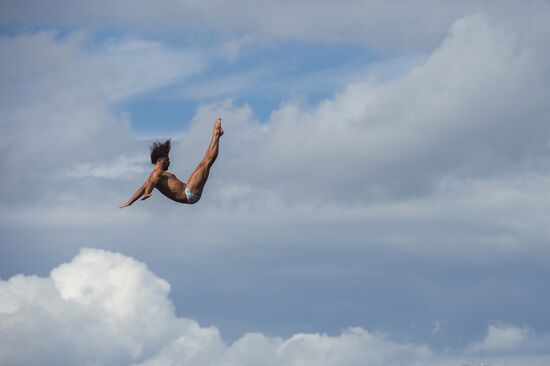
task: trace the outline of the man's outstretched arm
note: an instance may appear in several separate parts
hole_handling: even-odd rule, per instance
[[[147,182],[144,184],[139,188],[138,189],[131,198],[131,199],[119,207],[122,208],[129,206],[133,203],[143,195],[145,191]]]
[[[148,199],[152,194],[152,192],[154,188],[158,182],[162,173],[156,169],[150,174],[150,175],[147,181],[144,185],[144,189],[143,196],[141,199],[142,200]]]
[[[134,194],[129,201],[118,207],[123,208],[129,206],[141,197],[141,200],[144,200],[152,196],[152,191],[158,182],[162,173],[154,169],[147,180]]]

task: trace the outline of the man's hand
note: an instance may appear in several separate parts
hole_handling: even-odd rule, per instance
[[[146,183],[139,188],[138,189],[130,199],[130,200],[123,204],[119,206],[119,208],[123,208],[127,207],[131,205],[143,195],[145,191]]]

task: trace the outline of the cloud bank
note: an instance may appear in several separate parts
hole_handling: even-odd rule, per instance
[[[278,40],[300,40],[312,42],[328,42],[361,43],[383,50],[407,50],[430,49],[443,39],[449,27],[456,19],[476,13],[487,13],[512,22],[531,20],[534,14],[533,9],[548,10],[548,4],[543,1],[508,1],[504,3],[493,0],[478,1],[444,2],[432,0],[417,0],[405,2],[389,2],[380,0],[362,1],[353,0],[342,2],[302,0],[282,5],[278,2],[260,4],[252,0],[241,0],[229,3],[220,0],[205,2],[168,0],[160,1],[143,1],[138,8],[133,2],[121,1],[115,3],[104,1],[76,5],[70,2],[54,0],[48,2],[49,6],[44,8],[39,0],[25,0],[16,2],[4,1],[0,22],[10,26],[37,24],[43,27],[62,26],[81,29],[138,32],[149,34],[208,35],[216,34],[223,37],[259,36],[263,38]]]
[[[248,333],[231,343],[225,342],[215,326],[205,327],[190,319],[176,317],[170,297],[170,285],[150,271],[145,264],[118,253],[94,249],[83,249],[72,260],[53,269],[48,277],[17,275],[0,283],[0,363],[7,365],[41,364],[46,365],[100,365],[113,364],[156,365],[286,365],[445,365],[491,363],[502,365],[537,365],[550,362],[550,337],[537,334],[528,328],[499,324],[489,326],[487,336],[464,350],[436,352],[425,346],[409,343],[394,342],[388,336],[371,333],[359,327],[350,327],[338,335],[300,333],[285,339],[257,333]]]
[[[370,80],[352,83],[334,97],[312,107],[294,100],[274,110],[267,124],[261,124],[256,121],[250,108],[229,102],[202,107],[198,111],[191,128],[173,154],[186,165],[192,165],[199,157],[213,117],[217,112],[225,116],[229,133],[224,137],[218,170],[223,177],[224,189],[241,186],[243,191],[268,192],[289,205],[293,202],[367,205],[379,201],[405,200],[429,196],[456,183],[469,185],[492,180],[513,181],[512,177],[532,175],[546,177],[550,156],[549,108],[541,96],[550,94],[547,67],[548,54],[540,42],[548,36],[527,27],[515,32],[501,24],[491,22],[483,16],[471,16],[459,20],[452,26],[446,39],[426,60],[399,79],[384,83],[378,82],[374,74]]]
[[[549,164],[549,108],[544,96],[548,94],[547,52],[544,47],[549,38],[542,28],[524,26],[512,29],[501,22],[494,22],[483,16],[471,16],[456,21],[445,40],[429,57],[400,78],[389,82],[379,82],[374,73],[370,80],[353,82],[333,97],[313,107],[292,99],[273,112],[267,123],[258,123],[250,107],[226,102],[199,107],[189,129],[174,149],[175,169],[191,171],[204,152],[213,118],[220,113],[228,123],[216,175],[224,184],[214,184],[221,202],[236,202],[231,198],[244,194],[259,198],[244,201],[258,204],[258,200],[317,205],[321,203],[365,205],[382,200],[403,200],[427,196],[459,181],[468,185],[474,180],[505,179],[515,175],[547,175],[543,167]],[[160,43],[135,40],[109,41],[91,48],[82,34],[60,39],[53,32],[2,38],[0,46],[8,57],[3,58],[1,72],[6,98],[0,104],[4,137],[0,142],[1,168],[9,173],[1,185],[6,200],[31,177],[59,185],[49,174],[78,179],[93,178],[121,179],[137,176],[146,169],[134,160],[139,150],[128,120],[124,115],[113,115],[109,109],[115,102],[189,77],[203,68],[200,53],[172,49]]]

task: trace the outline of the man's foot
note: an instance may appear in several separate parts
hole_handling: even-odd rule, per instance
[[[224,132],[221,126],[221,119],[222,118],[218,117],[215,122],[215,124],[214,128],[215,132],[218,136],[219,137],[223,135],[224,133]]]

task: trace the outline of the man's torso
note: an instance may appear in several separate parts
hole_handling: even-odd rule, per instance
[[[167,171],[164,171],[155,187],[163,194],[167,197],[175,201],[180,202],[187,203],[186,197],[184,191],[185,187],[185,183],[181,181],[173,174]]]

